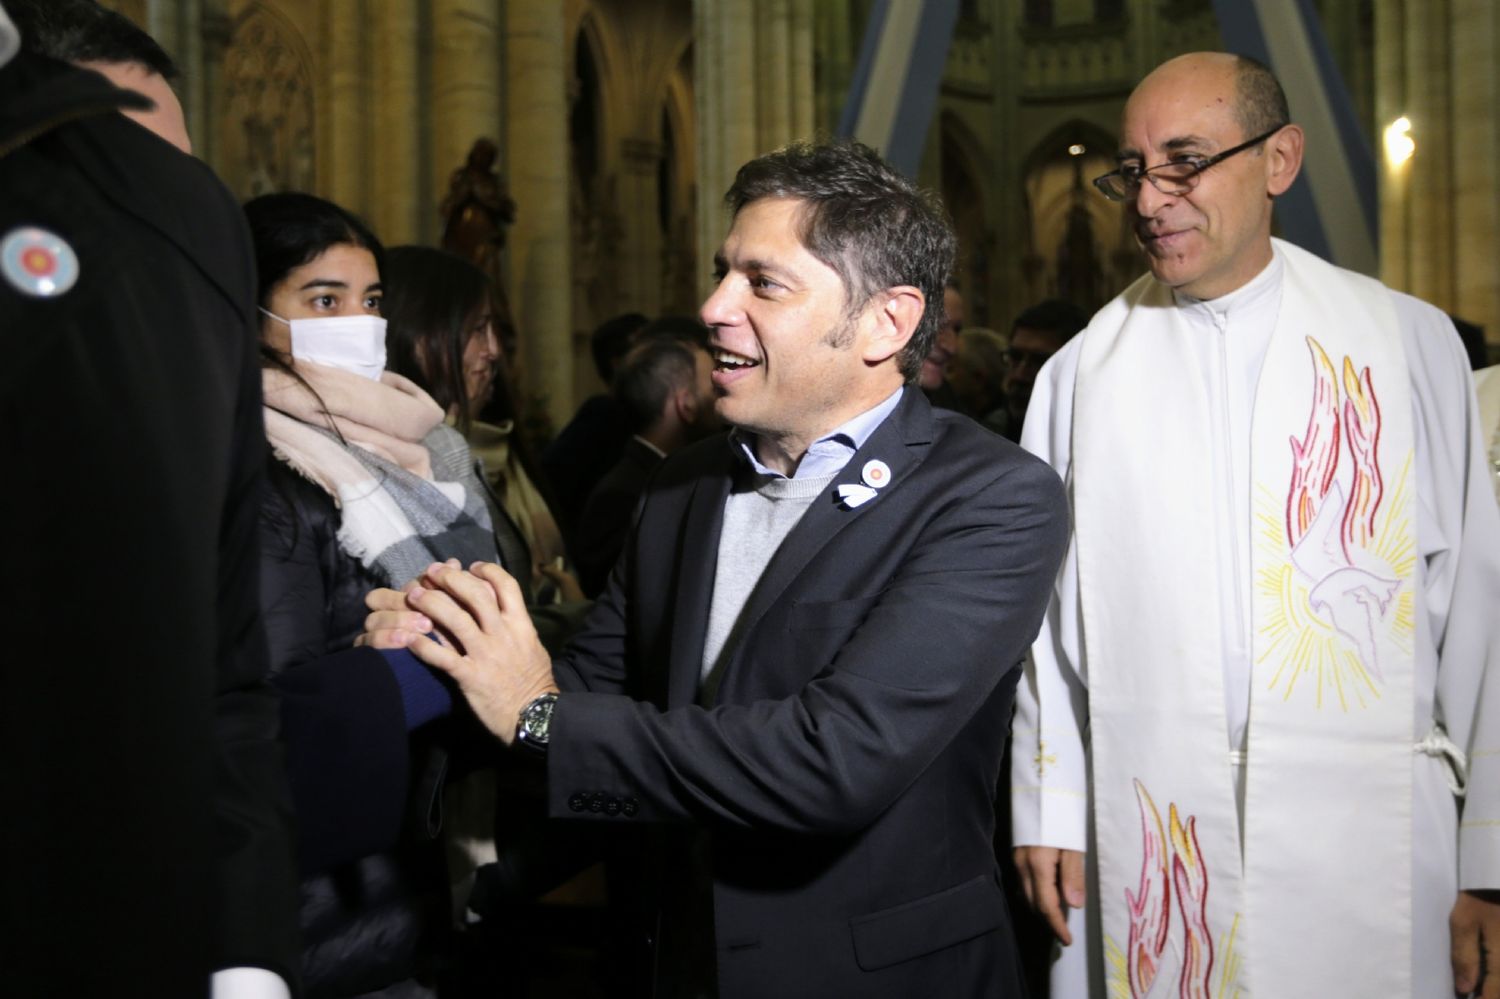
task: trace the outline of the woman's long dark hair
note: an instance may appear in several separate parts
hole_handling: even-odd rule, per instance
[[[514,337],[514,324],[504,292],[479,267],[453,253],[435,248],[411,245],[387,250],[383,278],[387,327],[387,369],[406,376],[426,390],[446,411],[457,405],[456,424],[466,436],[473,422],[472,404],[465,385],[462,354],[472,333],[472,320],[487,309],[492,315],[497,342]],[[484,405],[483,418],[494,423],[513,421],[517,426],[510,436],[510,448],[549,506],[555,507],[551,490],[519,426],[521,417],[519,397],[502,350],[496,360],[490,400]]]
[[[477,317],[489,311],[498,327],[501,319],[489,278],[469,261],[447,251],[421,246],[400,246],[387,252],[383,280],[386,292],[387,344],[387,368],[421,385],[447,413],[456,407],[459,430],[467,433],[473,406],[464,381],[463,351],[473,333],[472,324]],[[496,383],[503,382],[503,374],[497,370]],[[499,383],[495,391],[507,391]]]

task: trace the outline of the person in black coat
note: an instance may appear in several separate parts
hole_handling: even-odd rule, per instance
[[[6,422],[0,514],[9,531],[0,600],[18,622],[5,659],[0,715],[6,819],[0,823],[0,990],[14,996],[206,996],[213,972],[217,995],[229,995],[233,980],[275,990],[297,985],[295,882],[289,806],[257,590],[256,529],[264,451],[255,356],[253,260],[239,207],[207,168],[188,154],[180,109],[164,79],[173,73],[166,55],[127,20],[79,0],[6,0],[28,49],[4,62],[9,23],[0,18],[0,272],[0,397]],[[152,100],[42,53],[95,66]]]
[[[547,480],[555,498],[558,518],[565,535],[569,540],[591,490],[621,455],[628,437],[622,411],[610,393],[600,393],[585,400],[570,421],[544,449],[540,456],[540,471]],[[649,321],[640,313],[627,313],[608,319],[593,331],[590,338],[591,354],[600,380],[607,386],[612,383],[615,370],[629,348],[631,337]]]
[[[636,343],[619,366],[611,391],[631,433],[621,457],[592,490],[575,531],[574,554],[583,591],[590,598],[598,596],[625,543],[635,509],[653,471],[665,456],[721,427],[713,409],[712,361],[707,350],[707,330],[698,321],[683,317],[665,317],[649,324],[637,334]]]

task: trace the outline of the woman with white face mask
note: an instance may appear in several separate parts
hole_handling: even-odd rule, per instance
[[[425,818],[440,784],[443,753],[429,725],[408,742],[407,733],[446,708],[446,692],[418,662],[350,646],[363,628],[366,592],[378,587],[404,587],[434,561],[499,561],[490,516],[467,446],[431,396],[406,378],[385,370],[385,320],[381,315],[382,245],[360,221],[337,206],[308,194],[263,195],[244,205],[257,255],[269,485],[261,509],[261,592],[272,674],[284,691],[315,682],[320,698],[360,704],[339,738],[356,741],[360,768],[402,771],[393,811],[402,809],[408,768],[417,792],[403,805]],[[433,929],[445,922],[446,888],[432,829],[393,848],[360,826],[352,775],[319,773],[324,754],[342,761],[345,749],[320,749],[317,725],[300,727],[289,711],[302,701],[288,695],[283,712],[294,800],[302,823],[304,987],[311,997],[359,995],[401,981],[412,995]],[[363,835],[376,850],[366,855],[352,844]],[[326,836],[308,834],[330,812]]]

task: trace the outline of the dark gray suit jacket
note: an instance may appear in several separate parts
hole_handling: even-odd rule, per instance
[[[719,436],[671,456],[653,479],[625,553],[581,635],[555,665],[563,694],[554,717],[548,766],[551,813],[626,826],[665,822],[697,833],[694,846],[658,851],[659,921],[658,994],[679,994],[709,962],[692,948],[694,933],[713,921],[712,963],[720,996],[1002,996],[1023,994],[992,846],[993,801],[1019,664],[1039,626],[1069,529],[1062,485],[1044,464],[957,414],[932,410],[920,391],[911,390],[783,541],[746,606],[744,637],[730,659],[713,709],[695,705],[725,500],[741,457]],[[891,481],[873,500],[851,510],[837,501],[836,485],[858,482],[867,460],[887,462]]]

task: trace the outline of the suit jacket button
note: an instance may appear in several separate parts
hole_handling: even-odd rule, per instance
[[[588,810],[594,813],[598,813],[603,810],[606,797],[603,791],[596,791],[590,797],[588,803]]]
[[[587,799],[582,793],[575,793],[570,798],[568,802],[569,808],[576,812],[583,812],[587,807]]]
[[[620,800],[616,798],[610,798],[604,805],[603,810],[606,815],[615,816],[619,814],[623,805]]]
[[[621,810],[626,817],[633,817],[637,814],[639,806],[637,800],[633,797],[626,797],[621,805]]]

